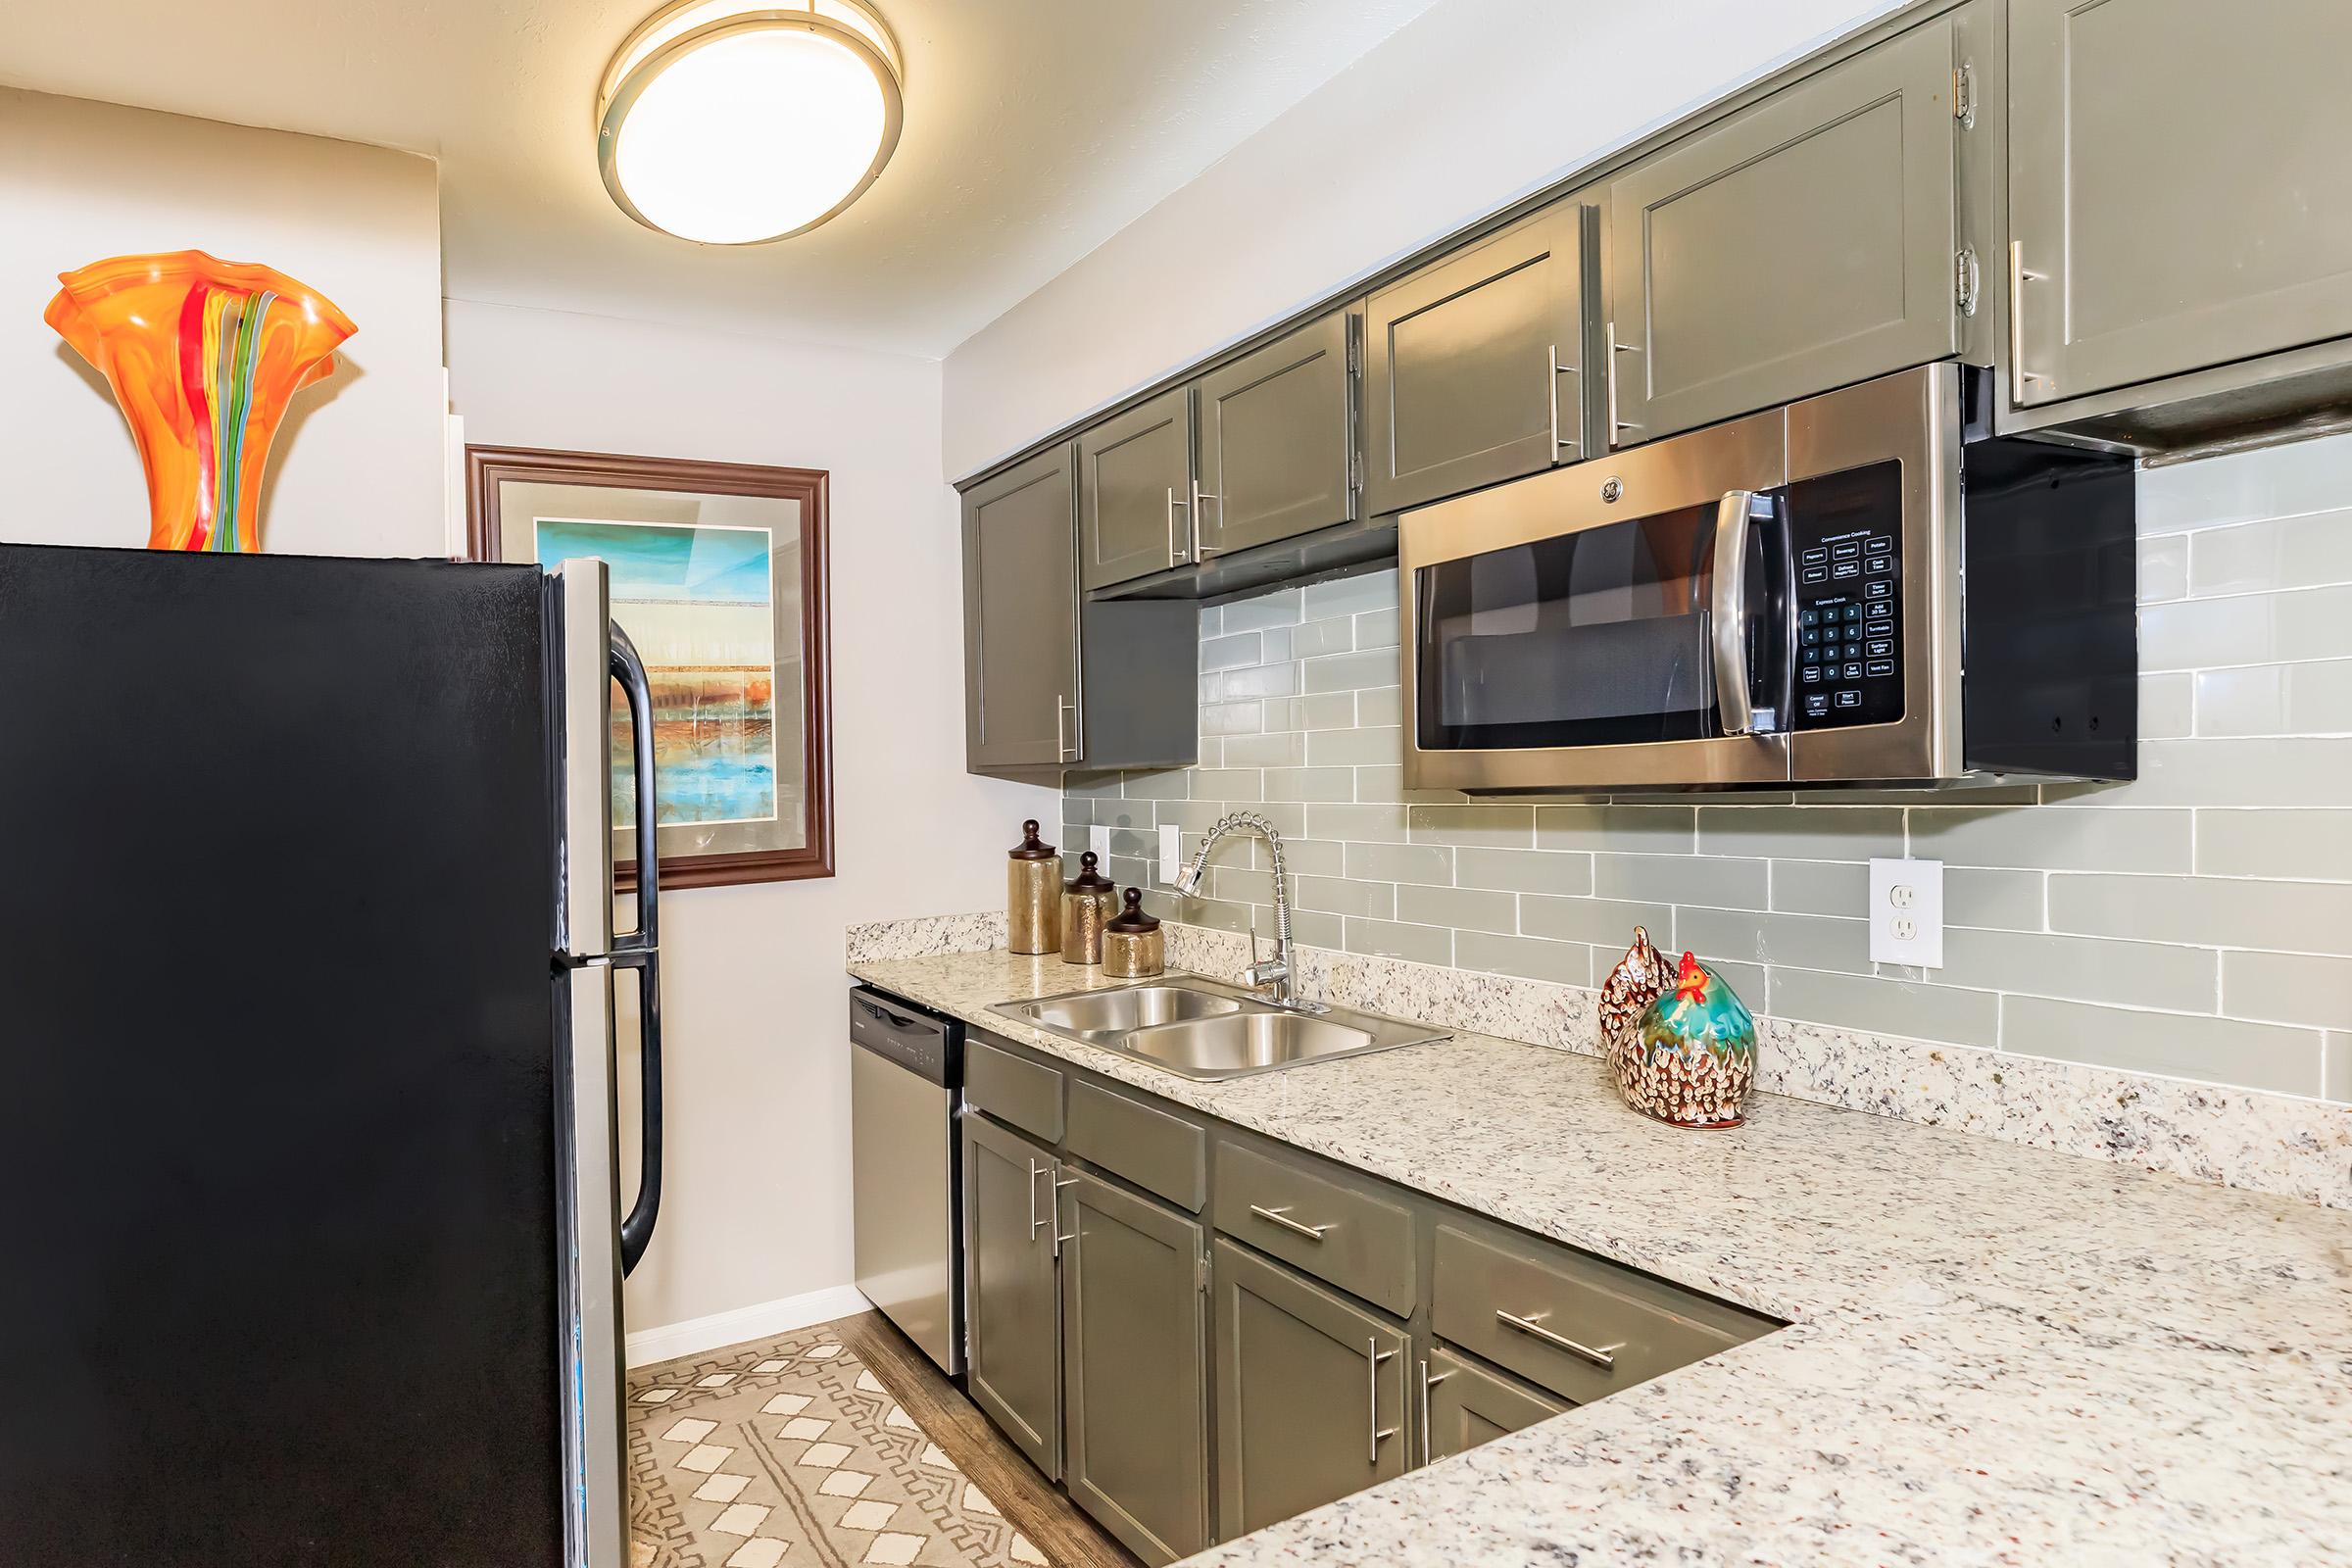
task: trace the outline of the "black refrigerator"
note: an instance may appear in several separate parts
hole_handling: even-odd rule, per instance
[[[602,562],[531,566],[0,546],[0,1560],[49,1565],[616,1568],[627,1560],[619,1278],[645,1248],[660,1199],[659,995],[653,813],[635,811],[635,930],[614,932],[613,775],[643,800],[652,775],[651,710],[641,662],[611,621]],[[613,976],[633,968],[644,1021],[641,1158],[630,1214],[619,1214]]]

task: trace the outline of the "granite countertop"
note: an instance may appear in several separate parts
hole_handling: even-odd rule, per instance
[[[853,962],[858,979],[1178,1102],[1698,1290],[1791,1320],[1790,1328],[1190,1559],[1213,1564],[1923,1563],[2315,1563],[2352,1561],[2352,1214],[1779,1097],[1757,1096],[1745,1128],[1694,1133],[1650,1122],[1624,1107],[1597,1058],[1476,1034],[1226,1083],[1198,1083],[992,1014],[989,1005],[1107,983],[1057,960],[993,953]]]

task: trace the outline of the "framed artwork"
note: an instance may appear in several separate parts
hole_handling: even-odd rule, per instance
[[[833,875],[827,653],[827,474],[824,470],[471,445],[466,450],[470,548],[474,559],[553,565],[567,558],[598,556],[609,566],[612,612],[644,658],[653,699],[656,763],[655,805],[663,886],[692,887]],[[620,886],[634,886],[634,795],[625,706],[615,692],[613,856]]]

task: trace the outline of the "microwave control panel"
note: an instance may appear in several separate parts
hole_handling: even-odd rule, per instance
[[[1803,526],[1800,512],[1797,532],[1796,655],[1793,704],[1795,727],[1799,732],[1900,720],[1903,710],[1902,653],[1899,633],[1901,573],[1896,533],[1892,526],[1835,527],[1825,534],[1811,535]]]

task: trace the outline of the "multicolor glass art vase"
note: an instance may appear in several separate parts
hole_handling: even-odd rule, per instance
[[[261,479],[271,443],[295,393],[332,373],[335,348],[357,329],[347,316],[321,294],[265,266],[222,262],[199,250],[110,258],[66,274],[45,313],[45,320],[108,380],[125,416],[145,467],[151,507],[151,548],[204,551],[258,551]]]
[[[1752,1015],[1729,986],[1687,953],[1682,957],[1672,990],[1656,997],[1636,1025],[1640,1049],[1620,1055],[1616,1062],[1620,1087],[1630,1105],[1655,1118],[1682,1127],[1734,1127],[1743,1123],[1743,1103],[1755,1076],[1756,1031]]]

